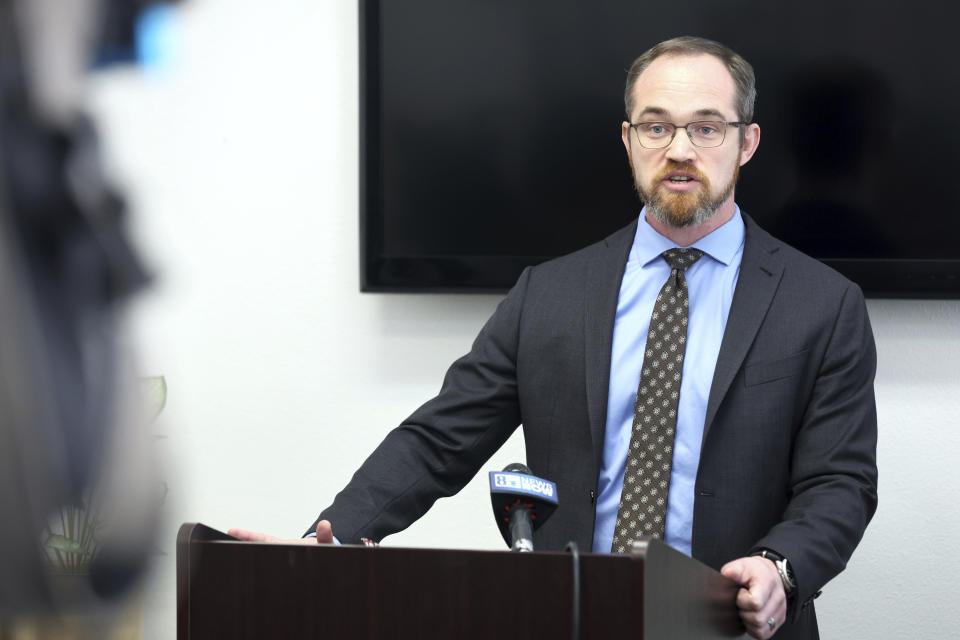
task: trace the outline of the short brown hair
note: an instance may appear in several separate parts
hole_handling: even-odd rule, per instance
[[[704,38],[689,36],[683,36],[661,42],[646,51],[633,62],[628,72],[624,95],[624,101],[627,119],[632,119],[633,103],[633,89],[638,77],[656,59],[662,56],[687,56],[701,54],[711,55],[723,62],[733,78],[736,88],[736,107],[739,120],[748,123],[752,122],[756,97],[755,75],[752,66],[738,54],[724,45]]]

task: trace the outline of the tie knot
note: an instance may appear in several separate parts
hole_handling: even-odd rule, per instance
[[[661,254],[673,270],[676,269],[682,274],[685,270],[699,260],[705,254],[701,250],[694,248],[673,248],[665,251]]]

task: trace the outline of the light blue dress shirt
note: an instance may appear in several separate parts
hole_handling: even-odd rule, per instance
[[[686,271],[689,299],[689,317],[665,528],[665,543],[690,556],[695,488],[708,396],[740,268],[745,235],[743,220],[738,207],[729,221],[692,245],[706,254]],[[632,431],[633,416],[646,340],[655,299],[670,273],[670,268],[660,253],[677,245],[661,235],[646,222],[645,209],[640,214],[637,232],[628,258],[619,293],[613,337],[607,416],[602,465],[598,485],[593,552],[610,553],[622,489],[627,453]]]

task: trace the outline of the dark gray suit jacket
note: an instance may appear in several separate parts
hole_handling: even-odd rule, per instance
[[[877,507],[876,418],[873,384],[877,353],[860,288],[832,270],[771,237],[745,215],[746,239],[740,273],[716,366],[707,409],[694,506],[692,556],[715,568],[764,547],[789,557],[798,585],[796,604],[791,609],[792,622],[775,635],[779,638],[817,638],[812,600],[823,585],[843,569]],[[456,494],[521,423],[523,427],[528,464],[535,474],[556,481],[561,506],[535,536],[538,549],[560,549],[570,539],[584,549],[591,549],[595,514],[594,500],[603,447],[614,318],[622,275],[636,229],[636,222],[600,242],[564,257],[527,269],[481,331],[470,352],[451,366],[440,392],[388,435],[320,517],[330,520],[340,541],[355,542],[360,536],[377,539],[408,527],[440,497]]]

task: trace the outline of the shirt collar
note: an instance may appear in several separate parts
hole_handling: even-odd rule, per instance
[[[739,207],[735,205],[734,215],[725,223],[707,235],[695,242],[692,246],[701,250],[712,258],[725,265],[729,265],[735,258],[745,239],[745,228]],[[666,251],[677,246],[674,242],[658,233],[646,220],[646,206],[640,212],[637,230],[629,258],[629,262],[636,262],[643,267]]]

